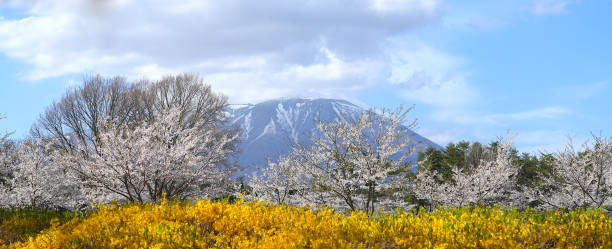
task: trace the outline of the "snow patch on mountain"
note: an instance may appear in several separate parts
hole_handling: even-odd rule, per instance
[[[271,135],[275,135],[276,133],[276,125],[274,121],[275,120],[270,120],[270,121],[264,128],[263,132],[258,136],[250,143],[252,143],[256,141],[262,137],[269,134]]]

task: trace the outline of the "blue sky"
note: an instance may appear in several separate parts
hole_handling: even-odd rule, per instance
[[[509,131],[517,135],[514,145],[522,151],[556,151],[566,144],[569,136],[580,142],[589,138],[591,132],[610,136],[612,97],[612,28],[612,0],[516,0],[482,1],[436,0],[316,0],[292,4],[279,0],[260,1],[242,0],[212,1],[152,1],[145,6],[134,0],[81,1],[74,0],[58,1],[45,0],[18,1],[0,1],[0,112],[7,116],[0,124],[0,132],[14,131],[13,138],[23,138],[45,107],[61,97],[66,88],[78,84],[85,75],[97,73],[109,76],[121,75],[133,80],[144,78],[156,79],[166,74],[185,72],[199,73],[216,90],[229,95],[231,103],[256,103],[263,100],[286,97],[308,97],[343,98],[363,106],[394,108],[400,105],[416,105],[412,116],[419,119],[418,132],[440,144],[462,140],[489,142]]]

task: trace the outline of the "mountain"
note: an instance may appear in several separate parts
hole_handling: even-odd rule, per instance
[[[237,175],[250,175],[259,167],[265,166],[268,159],[276,161],[280,155],[286,155],[290,150],[292,144],[301,143],[310,143],[310,137],[315,136],[318,130],[316,126],[317,120],[324,122],[333,122],[356,118],[366,110],[347,101],[334,99],[295,99],[272,100],[253,105],[231,105],[231,112],[230,125],[240,126],[243,131],[239,148],[238,162],[243,171]],[[412,139],[415,143],[420,142],[417,146],[417,152],[422,151],[429,147],[441,148],[440,146],[412,131],[413,135]],[[410,160],[416,160],[418,153],[414,153]]]

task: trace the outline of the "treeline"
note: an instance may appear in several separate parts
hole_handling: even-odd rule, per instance
[[[438,149],[431,147],[419,153],[417,171],[435,175],[435,183],[440,185],[447,184],[456,185],[456,171],[470,173],[475,173],[484,162],[494,162],[499,153],[505,153],[506,158],[513,170],[512,175],[508,175],[509,178],[514,178],[515,190],[527,188],[536,188],[541,186],[544,178],[552,175],[556,161],[555,154],[541,152],[537,154],[521,153],[516,149],[511,147],[502,152],[500,151],[500,141],[495,141],[486,145],[479,142],[461,141],[457,143],[450,143],[442,149]],[[525,199],[525,201],[520,207],[528,206],[535,207],[541,206],[543,203],[533,199]],[[421,205],[431,205],[430,199],[415,199],[415,196],[411,196],[411,202]],[[414,174],[414,178],[418,174]]]
[[[499,142],[495,141],[487,145],[477,142],[461,141],[457,143],[450,143],[442,150],[431,147],[420,153],[418,159],[420,163],[418,170],[434,171],[441,176],[440,181],[452,181],[453,177],[452,168],[455,166],[463,170],[468,171],[472,170],[479,165],[482,160],[491,160],[495,157]],[[525,152],[521,153],[513,147],[508,153],[513,166],[518,168],[517,184],[521,186],[534,186],[538,184],[541,176],[551,174],[555,160],[555,154],[541,152],[536,154],[532,154]]]
[[[312,145],[294,145],[289,155],[273,159],[256,174],[245,179],[232,178],[232,174],[238,170],[235,159],[241,129],[227,124],[227,98],[215,92],[196,75],[184,74],[165,77],[158,81],[128,82],[122,77],[107,78],[96,76],[87,78],[82,85],[67,90],[61,100],[50,105],[31,129],[30,136],[22,141],[11,141],[2,136],[0,151],[0,202],[4,208],[23,207],[71,209],[87,207],[90,202],[152,202],[162,198],[185,199],[212,199],[231,196],[298,206],[329,206],[339,210],[362,210],[369,214],[400,208],[479,205],[484,206],[501,205],[522,208],[552,209],[607,208],[612,207],[612,141],[608,138],[594,136],[592,141],[577,149],[570,143],[565,150],[556,153],[534,155],[519,152],[513,148],[511,134],[487,145],[467,142],[451,143],[442,150],[430,149],[420,153],[418,164],[408,160],[416,148],[408,131],[417,123],[407,119],[410,109],[386,110],[368,110],[356,119],[318,124],[319,135],[312,137]]]

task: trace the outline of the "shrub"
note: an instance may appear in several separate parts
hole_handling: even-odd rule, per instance
[[[369,216],[365,212],[338,213],[331,209],[318,209],[298,208],[253,202],[245,203],[241,201],[231,204],[223,202],[198,201],[193,203],[185,202],[172,202],[163,200],[159,203],[102,206],[99,210],[82,219],[75,219],[62,225],[54,226],[25,242],[12,243],[9,248],[234,248],[458,248],[612,248],[612,218],[600,210],[577,210],[569,212],[550,211],[538,212],[529,210],[522,212],[513,209],[469,207],[463,208],[447,208],[429,212],[422,209],[417,212],[399,212]]]
[[[53,210],[21,209],[0,209],[0,244],[17,242],[20,241],[26,241],[28,237],[33,236],[48,228],[62,224],[76,217],[75,213],[69,212],[61,212]]]

